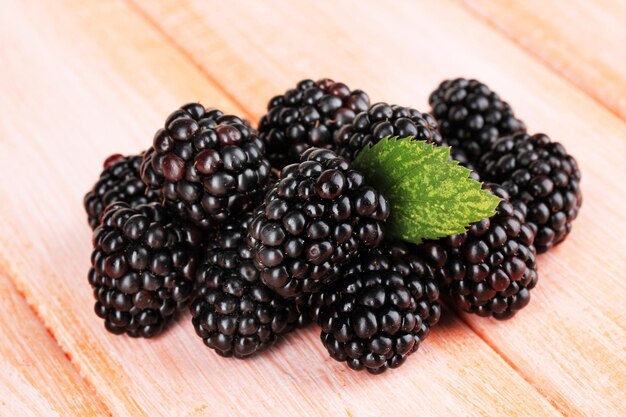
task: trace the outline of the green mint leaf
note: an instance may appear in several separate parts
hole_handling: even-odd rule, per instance
[[[493,215],[500,199],[488,191],[481,189],[481,183],[469,178],[470,170],[449,159],[451,148],[437,146],[408,138],[387,137],[370,147],[363,148],[351,166],[365,175],[368,184],[384,195],[389,200],[391,212],[385,228],[386,236],[418,244],[424,239],[435,239],[464,232],[473,223]]]

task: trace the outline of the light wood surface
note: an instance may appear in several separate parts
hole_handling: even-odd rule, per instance
[[[331,6],[303,1],[290,6],[283,2],[109,2],[4,0],[2,4],[12,12],[0,14],[0,49],[3,60],[0,82],[0,252],[4,260],[0,272],[8,275],[53,335],[60,348],[83,377],[73,390],[67,380],[78,374],[62,356],[67,371],[45,376],[67,393],[56,397],[53,410],[78,410],[70,398],[90,398],[90,384],[99,398],[90,403],[93,413],[110,411],[113,415],[425,415],[563,415],[614,416],[623,414],[625,324],[622,271],[626,270],[624,206],[623,157],[626,153],[626,123],[455,2],[392,2],[383,8],[367,2],[339,2]],[[271,96],[280,93],[303,77],[334,77],[369,92],[373,99],[426,108],[426,97],[441,79],[459,75],[479,77],[502,94],[534,131],[544,131],[567,146],[580,162],[583,173],[584,207],[568,241],[540,260],[540,282],[530,306],[512,321],[501,323],[445,311],[443,322],[403,368],[375,377],[351,371],[327,357],[314,327],[292,334],[274,349],[250,361],[226,360],[206,349],[194,333],[187,316],[160,338],[147,341],[109,335],[92,312],[92,295],[86,280],[90,248],[90,234],[81,205],[83,195],[97,176],[102,159],[112,153],[135,153],[146,147],[167,114],[186,101],[197,101],[258,120]],[[41,399],[37,409],[15,398],[13,384],[0,384],[0,414],[22,407],[37,415],[50,415],[51,404]],[[36,329],[44,329],[22,301],[19,309],[0,310],[1,319],[14,316]],[[25,342],[18,353],[27,358],[55,356]],[[46,370],[38,365],[21,370],[25,379],[35,378]],[[26,386],[18,392],[28,401],[40,393]],[[21,301],[13,285],[1,287],[12,300]]]
[[[532,0],[528,1],[506,0],[457,0],[473,13],[480,17],[488,24],[507,36],[533,56],[626,120],[626,3],[622,0],[570,0],[566,1],[552,0]]]
[[[6,275],[0,272],[0,296],[2,300],[0,306],[0,364],[0,416],[53,416],[82,415],[105,416],[111,415],[93,390],[80,376],[51,335],[46,330]]]

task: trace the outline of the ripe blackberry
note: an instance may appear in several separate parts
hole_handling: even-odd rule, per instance
[[[481,220],[470,227],[466,233],[450,236],[435,242],[428,242],[419,246],[420,252],[429,262],[442,286],[442,291],[450,295],[453,302],[462,310],[484,317],[492,316],[498,319],[508,319],[530,302],[530,291],[537,283],[536,252],[533,245],[534,233],[530,226],[524,223],[524,210],[513,206],[506,191],[496,184],[488,184],[484,186],[502,199],[494,216]]]
[[[280,180],[267,194],[263,205],[250,226],[250,243],[256,264],[261,273],[261,280],[284,297],[297,297],[305,293],[314,292],[323,284],[329,283],[338,277],[341,265],[356,255],[360,248],[371,248],[377,246],[383,239],[382,224],[390,214],[387,200],[373,188],[364,185],[364,178],[362,174],[349,168],[347,161],[329,150],[311,148],[304,153],[300,163],[287,166],[282,171]]]
[[[435,91],[431,93],[429,100],[433,114],[437,120],[441,134],[445,142],[454,148],[462,149],[465,157],[458,160],[470,169],[473,165],[477,165],[482,155],[488,151],[493,143],[500,137],[519,132],[524,132],[526,128],[523,122],[516,118],[510,106],[484,84],[476,80],[470,79],[457,78],[457,79],[443,81]]]
[[[359,112],[367,110],[369,106],[369,96],[361,90],[351,90],[344,84],[327,79],[323,79],[316,82],[309,80],[304,80],[298,83],[297,88],[288,90],[284,95],[273,97],[268,104],[268,113],[259,121],[259,134],[266,144],[268,157],[273,168],[280,169],[289,164],[299,162],[302,153],[312,147],[333,149],[333,137],[335,132],[344,125],[350,123]]]
[[[534,243],[538,253],[543,253],[564,240],[571,230],[573,220],[577,217],[582,201],[582,194],[580,188],[581,173],[575,160],[560,143],[550,141],[549,137],[543,134],[529,135],[521,133],[512,136],[499,139],[481,161],[480,171],[484,180],[501,184],[511,197],[514,204],[527,208],[527,221],[534,226],[536,234]]]
[[[235,116],[225,115],[217,109],[206,109],[200,104],[192,103],[184,106],[170,115],[165,123],[165,127],[155,134],[153,145],[145,154],[141,167],[141,177],[149,187],[160,191],[164,199],[183,217],[202,227],[210,227],[228,218],[235,217],[258,204],[263,199],[270,175],[270,166],[264,155],[264,145],[247,123]]]
[[[443,141],[438,131],[435,119],[429,114],[420,112],[414,109],[385,103],[378,103],[373,105],[365,112],[360,113],[355,117],[353,122],[344,126],[337,132],[335,139],[338,154],[349,161],[353,160],[361,149],[368,145],[373,145],[388,136],[397,136],[402,138],[412,136],[419,140],[423,140],[440,146]]]
[[[104,161],[103,168],[99,179],[91,190],[84,196],[84,206],[88,216],[88,221],[93,230],[99,223],[99,217],[108,205],[114,202],[123,202],[128,203],[131,207],[159,200],[158,193],[153,191],[146,191],[146,187],[140,178],[139,171],[142,159],[142,155],[124,157],[123,155],[117,154],[111,156]]]
[[[345,361],[350,368],[357,370],[365,369],[374,374],[402,365],[407,357],[418,349],[420,343],[428,336],[431,327],[437,323],[440,317],[439,291],[431,269],[426,262],[415,255],[410,254],[404,245],[396,244],[392,246],[384,246],[372,254],[366,253],[347,268],[344,278],[323,291],[317,298],[320,303],[318,320],[320,325],[322,342],[332,357],[339,361]]]
[[[107,207],[102,216],[102,224],[95,229],[93,240],[94,250],[91,257],[92,266],[88,275],[89,282],[94,290],[96,315],[105,320],[105,328],[113,334],[126,333],[133,337],[152,337],[161,332],[179,309],[185,306],[192,294],[195,269],[194,249],[199,243],[199,234],[193,227],[176,224],[167,211],[158,203],[153,203],[131,207],[126,203],[117,202]]]
[[[260,282],[259,274],[254,265],[251,252],[246,243],[247,228],[252,215],[245,215],[242,223],[234,223],[221,227],[214,240],[207,244],[204,254],[204,259],[198,268],[196,273],[197,295],[190,307],[194,328],[205,344],[223,356],[247,357],[273,344],[277,336],[293,329],[299,319],[298,309],[293,301],[287,301]]]

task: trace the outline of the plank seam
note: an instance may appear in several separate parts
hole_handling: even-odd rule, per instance
[[[545,59],[523,44],[503,30],[490,19],[480,14],[475,8],[471,6],[464,0],[452,0],[458,7],[472,18],[480,23],[484,24],[488,29],[495,33],[500,37],[505,39],[514,45],[532,60],[539,63],[550,72],[556,75],[563,80],[574,89],[582,93],[598,104],[603,108],[607,110],[612,114],[618,117],[619,120],[626,121],[626,120],[617,110],[612,108],[599,97],[586,89],[552,65]]]
[[[110,417],[114,416],[110,409],[102,397],[98,392],[95,385],[93,385],[89,379],[84,376],[79,367],[73,360],[69,352],[63,348],[62,344],[57,339],[52,329],[47,325],[45,320],[33,303],[30,302],[22,287],[20,280],[16,279],[12,269],[2,254],[0,252],[0,274],[4,275],[11,283],[18,295],[33,313],[38,322],[42,325],[46,332],[58,347],[70,365],[76,372],[81,380],[85,383],[90,392],[102,405]]]

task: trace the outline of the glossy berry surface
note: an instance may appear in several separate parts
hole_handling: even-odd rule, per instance
[[[107,207],[102,217],[102,224],[94,230],[93,241],[94,249],[91,257],[92,267],[89,272],[88,279],[94,291],[96,314],[104,320],[106,329],[115,334],[126,333],[134,337],[153,337],[160,333],[177,312],[187,304],[192,294],[196,263],[194,249],[200,244],[198,231],[191,227],[177,224],[159,203],[152,203],[131,208],[127,203],[115,203]]]
[[[536,252],[533,245],[534,235],[532,228],[524,222],[525,213],[523,209],[514,207],[504,189],[494,184],[484,186],[502,199],[494,216],[478,222],[471,226],[466,233],[450,236],[435,242],[427,242],[418,247],[419,252],[429,261],[442,288],[442,292],[450,296],[455,305],[462,310],[484,317],[492,316],[498,319],[509,319],[530,302],[530,291],[536,286],[538,278],[536,263]]]
[[[284,297],[297,297],[305,293],[314,292],[322,286],[338,278],[341,265],[357,255],[359,250],[376,247],[383,239],[382,225],[389,215],[389,205],[384,196],[365,184],[363,174],[350,169],[347,161],[328,150],[312,148],[304,153],[300,163],[289,165],[282,170],[280,180],[267,194],[264,202],[250,226],[250,242],[256,266],[261,272],[260,279]]]
[[[366,253],[346,267],[344,278],[315,295],[318,312],[317,319],[322,329],[321,340],[332,357],[347,364],[351,368],[357,370],[365,369],[374,375],[402,365],[408,356],[416,351],[440,317],[439,290],[429,265],[417,256],[409,253],[405,245],[395,244],[391,246],[383,245],[372,253]]]
[[[222,356],[244,358],[254,354],[272,345],[278,336],[292,330],[300,319],[298,310],[294,302],[286,300],[260,282],[259,274],[254,265],[251,252],[246,243],[247,235],[247,227],[250,221],[250,215],[244,215],[242,223],[232,223],[221,227],[211,241],[205,246],[203,258],[196,272],[197,295],[191,305],[192,322],[197,333],[203,340],[205,344]]]
[[[184,106],[170,115],[161,129],[155,134],[153,145],[145,154],[141,168],[141,178],[151,188],[159,191],[169,206],[178,212],[179,216],[200,226],[207,228],[248,211],[262,200],[270,178],[270,166],[265,156],[263,143],[245,121],[235,116],[227,115],[216,109],[206,109],[200,104],[192,103]]]
[[[476,166],[481,158],[498,138],[518,132],[522,132],[526,130],[524,123],[515,116],[509,104],[503,100],[486,85],[476,80],[470,79],[459,78],[443,81],[435,91],[431,93],[429,101],[433,114],[437,120],[441,134],[447,144],[462,151],[457,154],[453,153],[453,157],[457,156],[459,161],[470,169]]]
[[[139,172],[142,159],[142,155],[124,157],[123,155],[115,154],[106,159],[103,165],[103,169],[98,180],[91,190],[84,196],[84,206],[87,213],[89,223],[93,230],[99,223],[99,217],[108,205],[115,202],[123,202],[128,204],[132,207],[142,204],[159,201],[159,195],[156,191],[147,190],[140,177]]]
[[[583,200],[580,188],[581,173],[575,160],[560,143],[552,142],[549,137],[543,134],[530,135],[519,134],[499,139],[481,161],[480,171],[483,180],[499,183],[507,191],[515,205],[525,207],[527,211],[527,221],[535,229],[536,235],[534,243],[538,253],[544,253],[565,239],[572,229],[572,222],[576,219]]]
[[[413,137],[417,140],[421,140],[438,145],[442,145],[442,139],[438,131],[435,119],[429,114],[420,112],[414,109],[385,103],[376,103],[366,111],[358,114],[351,124],[343,126],[337,133],[335,139],[338,154],[350,161],[356,157],[360,150],[369,145],[373,145],[388,136],[392,137],[396,136],[400,138]]]
[[[289,164],[299,162],[303,152],[312,147],[330,149],[334,148],[333,138],[336,131],[345,125],[350,123],[358,113],[367,110],[370,102],[367,94],[360,90],[350,90],[345,84],[327,79],[323,79],[316,82],[309,80],[303,80],[293,89],[288,90],[284,95],[277,96],[271,99],[268,105],[268,112],[259,122],[259,133],[266,145],[268,157],[273,168],[280,169]]]

